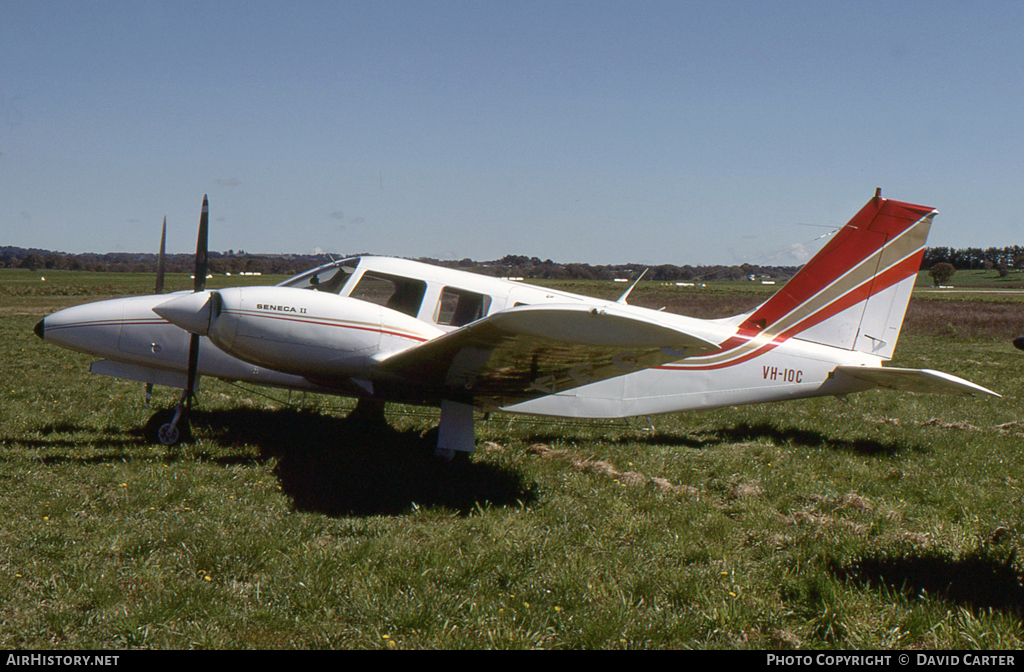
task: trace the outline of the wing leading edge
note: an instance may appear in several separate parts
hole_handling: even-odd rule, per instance
[[[518,307],[500,312],[442,336],[383,359],[381,368],[406,384],[428,389],[441,398],[466,401],[483,408],[497,408],[717,350],[718,345],[699,336],[681,331],[652,316],[628,308],[546,304]]]

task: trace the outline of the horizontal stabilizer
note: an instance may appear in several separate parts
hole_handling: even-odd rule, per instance
[[[997,393],[958,377],[940,371],[902,368],[888,367],[838,366],[834,373],[846,375],[882,388],[896,390],[914,392],[947,394],[965,396],[976,396],[987,395],[1002,398]]]

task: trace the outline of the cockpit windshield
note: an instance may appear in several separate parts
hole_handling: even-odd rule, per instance
[[[359,263],[360,259],[356,257],[331,262],[307,271],[281,282],[277,286],[316,290],[338,294]]]

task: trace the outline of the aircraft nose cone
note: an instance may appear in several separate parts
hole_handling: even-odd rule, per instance
[[[45,318],[38,322],[35,326],[33,330],[36,336],[40,338],[40,339],[44,339],[45,327]]]
[[[210,327],[211,311],[211,292],[205,291],[178,297],[153,307],[153,311],[173,324],[191,333],[202,335],[207,335]]]

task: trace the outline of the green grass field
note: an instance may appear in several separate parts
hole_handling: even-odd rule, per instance
[[[1018,295],[923,296],[913,303],[893,365],[941,369],[994,389],[1005,398],[986,400],[876,392],[852,396],[655,417],[625,421],[562,421],[495,414],[478,422],[478,451],[469,463],[438,464],[419,434],[437,422],[431,409],[388,407],[395,432],[366,436],[345,421],[349,400],[246,388],[204,379],[192,444],[166,450],[147,441],[142,386],[88,374],[90,358],[41,342],[31,328],[47,312],[83,301],[150,291],[151,276],[3,270],[0,287],[0,644],[4,648],[678,648],[1021,648],[1024,644],[1024,568],[1016,552],[1024,541],[1024,355],[1008,343],[1024,330],[1024,303]],[[633,302],[711,316],[751,307],[779,287],[717,284],[701,296],[644,282]],[[176,395],[160,387],[153,406],[169,407]],[[571,289],[622,293],[609,284]],[[189,278],[177,277],[171,288],[188,288]]]

